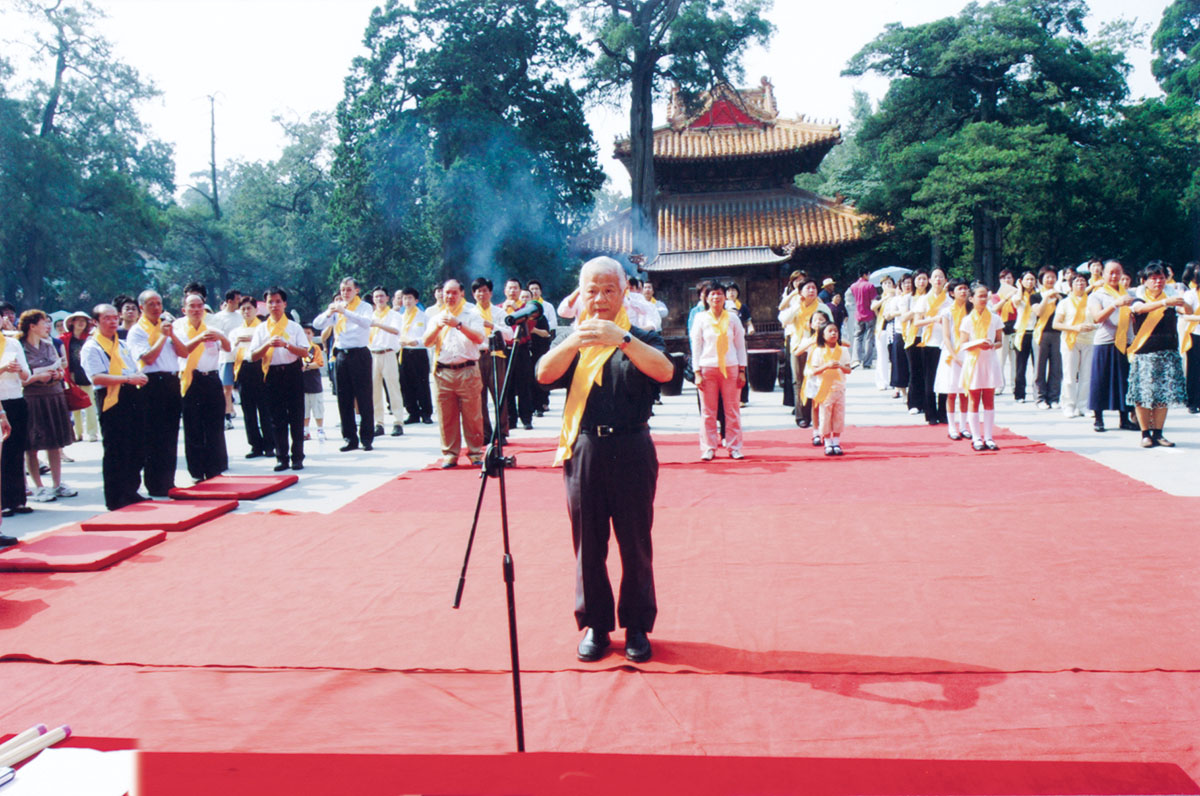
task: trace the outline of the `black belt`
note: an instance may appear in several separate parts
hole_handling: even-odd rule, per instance
[[[374,355],[380,355],[394,353],[396,352],[396,349],[389,349],[385,350],[373,350],[370,352]]]
[[[192,376],[216,376],[218,372],[217,370],[211,370],[207,371],[194,371]]]
[[[438,363],[436,367],[440,370],[458,370],[478,365],[476,360],[468,360],[464,362],[456,364],[450,364],[450,365]]]
[[[633,426],[621,426],[599,425],[584,427],[580,427],[580,433],[600,437],[623,435],[636,434],[648,431],[649,427],[647,423],[644,423]]]
[[[179,378],[179,372],[161,371],[156,372],[146,373],[144,374],[148,379],[174,377]]]

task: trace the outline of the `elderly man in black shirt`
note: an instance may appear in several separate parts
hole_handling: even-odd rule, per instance
[[[616,621],[625,629],[625,657],[634,662],[649,660],[652,651],[646,634],[652,630],[657,611],[653,579],[651,533],[658,464],[647,424],[658,385],[671,379],[674,367],[665,354],[661,334],[631,327],[623,302],[627,280],[623,267],[613,259],[601,256],[586,263],[580,271],[581,312],[575,330],[557,347],[545,354],[537,366],[537,381],[549,388],[568,387],[556,463],[562,463],[577,566],[575,614],[579,629],[588,629],[578,648],[578,659],[591,662],[605,656]],[[622,568],[619,603],[615,617],[613,595],[605,566],[611,524],[621,554]]]

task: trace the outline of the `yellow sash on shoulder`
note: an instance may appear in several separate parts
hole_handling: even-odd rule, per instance
[[[592,386],[602,384],[603,366],[617,349],[617,346],[590,346],[581,350],[571,382],[563,412],[563,421],[554,463],[556,467],[572,456],[573,448],[579,433],[582,417]],[[623,305],[614,322],[623,330],[627,331],[632,327],[626,310]]]
[[[1035,346],[1039,345],[1045,329],[1050,322],[1054,314],[1058,300],[1057,294],[1052,290],[1042,292],[1044,306],[1049,302],[1049,309],[1047,310],[1043,307],[1035,327],[1033,341]]]
[[[1069,324],[1076,326],[1082,325],[1086,321],[1087,303],[1088,300],[1086,295],[1077,298],[1073,296],[1068,297],[1074,310],[1073,317]],[[1078,335],[1078,332],[1070,331],[1064,333],[1064,340],[1067,346],[1068,350],[1074,350]]]
[[[390,310],[390,307],[385,307],[382,309],[376,308],[373,314],[374,321],[380,321],[387,315]],[[377,333],[381,331],[381,330],[375,327],[370,327],[368,343],[373,342]]]
[[[1127,354],[1128,342],[1129,338],[1128,334],[1131,312],[1129,306],[1123,306],[1118,309],[1118,318],[1114,344],[1118,351],[1123,354]],[[1127,295],[1126,291],[1112,288],[1109,284],[1105,284],[1103,290],[1116,300],[1120,300]]]
[[[155,346],[163,335],[161,329],[160,324],[149,322],[148,318],[143,314],[140,318],[137,325],[147,333],[150,349]],[[147,364],[144,358],[138,358],[142,368]]]
[[[119,339],[115,336],[110,339],[105,337],[97,331],[94,335],[96,340],[109,359],[108,375],[122,376],[125,365],[120,352]],[[120,384],[106,386],[105,399],[101,408],[101,412],[106,411],[117,403],[121,386]]]
[[[355,296],[353,300],[346,304],[345,311],[340,315],[338,320],[335,325],[335,332],[339,335],[345,331],[347,323],[345,312],[355,312],[362,302],[361,297]]]
[[[1128,356],[1131,362],[1134,356],[1144,345],[1165,314],[1166,307],[1161,307],[1147,314],[1141,326],[1135,336],[1127,351]],[[1165,297],[1165,293],[1161,292],[1152,297],[1147,291],[1144,298],[1147,303],[1160,300]]]
[[[476,304],[481,316],[485,322],[493,322],[492,317],[492,310],[494,305],[489,304],[486,310],[480,305]],[[502,350],[495,350],[490,352],[494,358],[506,358],[506,353]],[[490,334],[487,339],[490,340]]]
[[[181,395],[185,395],[190,387],[198,363],[204,353],[207,343],[201,343],[193,348],[186,361],[184,370],[181,376]],[[192,340],[207,331],[207,327],[203,320],[198,328],[192,328],[189,321],[185,324],[188,334],[188,341]]]
[[[950,313],[951,327],[950,334],[944,336],[943,342],[944,350],[949,350],[945,359],[948,364],[952,362],[959,349],[958,338],[958,331],[961,326],[963,320],[970,311],[966,303],[960,305],[956,302],[951,308]]]
[[[933,294],[929,296],[928,303],[928,308],[924,314],[923,319],[937,316],[943,303],[947,297],[947,291],[943,290],[938,294]],[[918,347],[925,347],[933,335],[933,326],[931,325],[924,328]]]
[[[282,314],[278,321],[272,321],[268,318],[268,338],[272,337],[285,335],[287,330],[288,318],[287,314]],[[273,355],[276,349],[273,347],[268,347],[264,353],[262,360],[262,371],[265,377],[267,375]]]
[[[249,348],[249,342],[246,344],[238,347],[235,353],[234,364],[233,368],[235,382],[238,377],[242,363]],[[261,322],[255,317],[250,323],[244,324],[244,328],[254,328]]]
[[[730,312],[723,311],[720,318],[716,317],[711,310],[705,313],[717,336],[716,343],[718,362],[718,368],[723,378],[727,376],[726,359],[729,347],[729,338]]]
[[[802,341],[810,334],[809,325],[813,314],[820,305],[820,299],[814,298],[812,302],[806,305],[800,298],[800,309],[792,321],[792,355],[798,355],[797,349]]]
[[[1023,306],[1019,314],[1015,328],[1016,342],[1016,349],[1019,351],[1023,349],[1025,334],[1027,330],[1032,310],[1031,293],[1022,288]]]
[[[814,405],[823,403],[828,396],[835,384],[839,381],[838,376],[842,374],[838,368],[829,368],[821,373],[821,382],[813,399]],[[821,365],[839,362],[841,357],[842,348],[840,344],[832,348],[820,348],[823,353]]]
[[[985,308],[982,313],[971,312],[972,324],[972,340],[981,339],[988,335],[990,328],[992,313]],[[962,386],[964,391],[969,391],[982,351],[978,346],[968,350],[968,358],[964,364]],[[952,332],[957,338],[959,331],[957,326]]]
[[[435,345],[435,364],[439,356],[444,341],[451,328],[445,325],[438,333]],[[456,317],[462,313],[466,305],[465,298],[460,298],[457,304],[451,307],[445,307],[443,311],[447,311]]]
[[[919,331],[914,324],[915,318],[905,322],[902,327],[902,335],[904,342],[904,346],[906,349],[912,346],[916,341]],[[912,309],[912,303],[925,294],[914,292],[911,297],[911,301],[909,306],[910,312]]]

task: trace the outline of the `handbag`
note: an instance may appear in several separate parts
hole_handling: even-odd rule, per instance
[[[64,382],[64,388],[67,405],[69,410],[73,412],[85,409],[91,406],[92,402],[90,396],[80,387],[71,381],[68,380]]]

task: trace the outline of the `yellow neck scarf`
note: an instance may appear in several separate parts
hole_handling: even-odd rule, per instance
[[[1077,297],[1073,295],[1068,298],[1074,311],[1070,324],[1077,326],[1082,324],[1086,321],[1087,301],[1087,295]],[[1066,331],[1064,334],[1064,340],[1067,346],[1068,350],[1073,350],[1077,341],[1078,332]]]
[[[1130,321],[1130,307],[1123,306],[1118,309],[1118,318],[1114,344],[1118,351],[1123,354],[1127,353],[1128,343],[1129,338],[1128,333]],[[1106,283],[1102,289],[1116,300],[1124,298],[1127,293],[1121,289],[1112,287]]]
[[[114,376],[122,376],[125,364],[120,353],[119,338],[115,336],[111,339],[104,336],[97,331],[94,338],[109,358],[109,365],[107,373]],[[100,412],[106,411],[117,403],[121,385],[115,384],[107,386],[105,398]]]
[[[239,347],[235,353],[234,364],[234,379],[237,379],[245,356],[249,348],[249,342]],[[257,318],[253,318],[251,322],[243,324],[243,328],[255,328],[260,322]]]
[[[287,314],[282,314],[277,322],[268,318],[268,337],[272,337],[285,335],[287,330],[288,318]],[[262,371],[265,377],[267,375],[273,355],[276,349],[273,347],[268,347],[264,353],[262,360]]]
[[[800,309],[792,322],[793,331],[792,336],[792,344],[793,354],[797,354],[799,345],[811,332],[809,328],[812,315],[820,305],[819,299],[815,298],[808,305],[801,299]]]
[[[406,310],[403,320],[402,332],[406,338],[414,321],[418,310],[415,304]]]
[[[486,308],[479,304],[477,306],[482,318],[487,322],[493,322],[492,313],[493,305],[489,303]],[[506,358],[506,353],[502,350],[494,350],[489,353],[495,358]]]
[[[376,321],[380,321],[387,315],[391,308],[387,306],[381,309],[377,308],[374,310],[373,317]],[[369,332],[369,342],[373,342],[378,332],[383,331],[377,328],[372,327]]]
[[[946,358],[947,362],[952,361],[952,355],[957,353],[959,348],[958,339],[958,331],[961,326],[963,320],[969,311],[969,304],[965,302],[960,306],[956,301],[950,311],[951,328],[949,333],[944,335],[943,346],[950,352]]]
[[[573,448],[578,436],[583,415],[592,386],[602,384],[603,366],[617,349],[617,346],[590,346],[580,350],[563,412],[563,421],[554,463],[555,467],[572,456]],[[622,330],[627,331],[632,327],[626,310],[623,305],[614,321]]]
[[[347,322],[345,313],[341,313],[335,325],[335,332],[339,335],[345,331]],[[360,296],[355,296],[353,300],[347,303],[345,308],[345,312],[355,312],[362,302]]]
[[[1166,307],[1161,307],[1147,314],[1140,328],[1128,348],[1127,353],[1132,362],[1133,357],[1144,345],[1165,314]],[[1165,296],[1165,291],[1152,296],[1147,290],[1144,299],[1147,303],[1162,300]]]
[[[718,318],[710,309],[705,315],[712,326],[717,336],[716,343],[718,362],[718,368],[723,378],[727,376],[726,358],[729,348],[729,337],[730,313],[724,310]]]
[[[733,309],[735,312],[740,310],[742,306],[740,299],[735,299],[731,302]]]
[[[972,311],[971,315],[972,323],[972,341],[986,338],[990,329],[992,313],[985,308],[982,313]],[[964,391],[969,391],[982,349],[978,347],[973,347],[968,352],[968,357],[963,369],[962,387]],[[958,326],[952,332],[956,338],[958,334]]]
[[[926,319],[936,316],[948,296],[947,291],[943,290],[938,293],[930,295],[928,301],[928,308],[923,317]],[[933,325],[924,328],[918,347],[925,347],[933,335]]]
[[[1033,340],[1035,346],[1040,344],[1045,329],[1053,316],[1058,300],[1057,293],[1052,289],[1042,291],[1043,301],[1043,307],[1035,327]]]
[[[814,405],[823,403],[842,374],[839,368],[829,368],[821,373],[821,382],[813,399]],[[842,349],[840,344],[831,348],[818,348],[822,353],[822,357],[818,365],[825,365],[840,361]]]
[[[913,322],[916,320],[915,314],[914,317],[903,324],[902,334],[905,348],[911,347],[916,341],[919,331]],[[909,306],[910,312],[912,309],[912,303],[925,294],[925,290],[919,293],[914,291]]]
[[[1017,340],[1016,347],[1018,351],[1023,349],[1026,330],[1027,332],[1032,309],[1032,292],[1026,290],[1022,287],[1020,289],[1023,300],[1023,305],[1019,315],[1015,329]]]
[[[181,394],[185,395],[190,387],[196,367],[205,350],[207,343],[203,343],[193,348],[188,357],[181,378]],[[207,331],[207,327],[203,320],[198,328],[192,328],[190,320],[185,324],[189,341],[193,339]]]
[[[148,318],[143,314],[139,320],[137,325],[147,332],[150,349],[154,347],[163,335],[161,329],[160,324],[149,322]],[[143,367],[147,364],[143,357],[138,360]]]
[[[444,340],[452,327],[445,326],[438,333],[435,346],[435,362],[440,357],[440,353]],[[456,317],[460,315],[464,309],[466,305],[465,299],[461,297],[456,305],[445,307],[443,311],[447,311]]]

